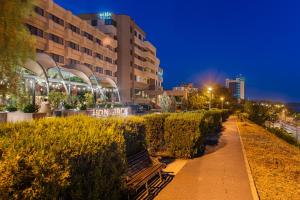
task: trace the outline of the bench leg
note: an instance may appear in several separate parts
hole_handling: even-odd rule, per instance
[[[149,195],[149,186],[147,181],[145,187],[146,187],[147,195]]]
[[[161,171],[159,172],[160,180],[162,183],[163,181],[162,172]]]

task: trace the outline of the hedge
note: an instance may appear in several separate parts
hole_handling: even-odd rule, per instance
[[[222,111],[220,110],[210,110],[204,113],[204,120],[205,122],[203,127],[202,128],[204,129],[202,129],[206,136],[213,136],[217,133],[220,132],[222,124]]]
[[[0,129],[0,160],[0,171],[1,175],[0,180],[0,199],[113,199],[118,199],[124,189],[124,184],[123,177],[126,172],[126,157],[125,148],[130,149],[129,154],[139,150],[139,148],[144,148],[144,139],[140,138],[144,135],[143,119],[132,117],[134,118],[100,120],[82,116],[76,116],[67,118],[50,119],[12,124],[1,124]],[[110,126],[106,126],[109,122]]]
[[[124,135],[125,139],[126,155],[130,156],[139,152],[147,148],[146,145],[145,121],[142,117],[141,117],[130,116],[128,117],[114,117],[99,119],[97,120],[101,121],[101,125],[100,129],[103,130],[107,129],[107,127],[109,127],[113,128],[115,132]]]
[[[178,158],[192,158],[203,151],[205,135],[215,132],[220,125],[221,112],[214,110],[208,112],[202,111],[172,114],[156,114],[139,117],[114,118],[98,119],[85,116],[76,116],[65,118],[42,119],[34,121],[17,123],[6,123],[0,124],[0,199],[116,199],[121,198],[122,192],[126,190],[124,180],[127,168],[126,157],[134,154],[148,147],[149,151],[153,153],[161,151],[166,152],[170,156]]]
[[[164,127],[165,119],[171,114],[150,114],[144,116],[145,122],[146,134],[146,138],[148,150],[151,155],[157,155],[157,154],[166,150],[165,148],[164,131]]]
[[[177,157],[191,158],[197,155],[202,152],[203,148],[203,134],[200,129],[202,121],[204,115],[201,113],[181,113],[179,114],[173,114],[166,118],[164,127],[165,131],[164,139],[167,146],[167,150],[170,156]]]
[[[300,147],[300,142],[298,142],[296,138],[294,138],[292,134],[289,133],[285,130],[281,128],[266,127],[266,129],[270,132],[274,134],[278,137],[284,140],[290,144],[295,146]]]

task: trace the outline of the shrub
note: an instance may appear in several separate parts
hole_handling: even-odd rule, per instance
[[[270,132],[274,134],[278,137],[284,140],[290,144],[300,147],[300,144],[293,136],[283,129],[279,128],[275,128],[267,127],[265,128]]]
[[[119,198],[123,187],[123,178],[126,168],[125,145],[124,137],[120,133],[131,135],[131,131],[135,131],[136,126],[131,124],[132,120],[124,120],[116,125],[122,124],[124,130],[116,131],[117,126],[103,128],[103,120],[80,116],[75,117],[47,119],[36,121],[0,125],[0,156],[1,160],[0,165],[0,199],[111,199]]]
[[[13,112],[17,111],[17,107],[12,105],[8,105],[6,108],[7,111],[9,112]]]
[[[202,113],[182,113],[178,114],[172,114],[165,119],[165,123],[164,127],[165,133],[164,138],[167,146],[167,150],[170,156],[176,157],[191,158],[199,154],[203,149],[203,135],[201,131],[200,127],[202,123],[203,115]]]
[[[101,127],[104,131],[107,127],[112,127],[116,133],[123,135],[124,135],[126,145],[126,152],[127,156],[129,156],[139,152],[145,149],[146,149],[146,143],[145,128],[144,119],[140,117],[131,116],[126,118],[118,117],[112,117],[104,119],[99,119],[99,123],[101,123]]]
[[[146,138],[148,150],[151,155],[154,155],[160,152],[165,151],[164,129],[164,127],[165,120],[170,114],[164,113],[166,114],[151,114],[144,116],[145,122],[146,134]]]
[[[230,111],[227,109],[223,109],[221,110],[222,118],[223,122],[227,120],[228,119],[230,115]]]
[[[216,110],[210,110],[204,113],[204,123],[202,127],[202,131],[204,132],[206,136],[209,136],[214,135],[220,131],[222,124],[222,111],[220,110],[214,109]]]
[[[38,112],[39,107],[37,105],[29,104],[28,105],[24,105],[26,106],[21,110],[25,113],[34,113]]]

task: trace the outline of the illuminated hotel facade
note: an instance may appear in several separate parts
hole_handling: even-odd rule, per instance
[[[80,18],[74,15],[69,11],[61,7],[51,0],[39,0],[35,2],[34,13],[24,22],[33,36],[35,35],[37,56],[36,61],[31,61],[25,66],[26,70],[25,76],[30,78],[33,74],[43,78],[41,82],[45,82],[48,92],[51,87],[56,86],[56,90],[62,87],[60,90],[70,94],[76,95],[77,91],[73,90],[90,90],[94,91],[101,90],[100,94],[109,96],[109,101],[118,102],[120,99],[117,89],[117,76],[116,78],[117,67],[116,63],[117,59],[117,41],[112,37],[92,26]],[[112,99],[112,94],[115,97]]]
[[[136,103],[143,104],[156,103],[158,95],[162,94],[163,90],[162,84],[163,82],[163,70],[160,66],[160,60],[157,58],[155,46],[146,40],[146,34],[133,20],[130,16],[114,14],[107,12],[97,14],[83,14],[78,16],[89,23],[89,24],[116,39],[118,43],[117,52],[118,56],[117,63],[117,72],[118,86],[121,96],[122,102],[127,103]]]

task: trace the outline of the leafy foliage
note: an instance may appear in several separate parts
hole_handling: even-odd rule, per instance
[[[126,172],[126,154],[131,155],[145,148],[145,137],[144,120],[138,117],[99,119],[92,118],[84,116],[75,116],[77,117],[47,119],[43,119],[38,121],[25,122],[13,124],[8,123],[0,125],[0,150],[1,154],[0,173],[2,174],[0,178],[0,199],[7,199],[98,199],[119,199],[121,193],[124,189],[124,181],[123,177]]]
[[[24,19],[29,16],[31,12],[33,7],[32,0],[25,0],[21,1],[17,0],[1,0],[0,13],[0,97],[4,98],[6,94],[17,94],[18,90],[19,76],[17,70],[17,68],[24,65],[28,58],[33,58],[35,49],[33,37],[30,34],[24,24]]]
[[[181,113],[179,114],[173,114],[166,118],[164,126],[165,133],[164,136],[165,143],[167,146],[167,150],[171,157],[177,157],[190,158],[200,154],[203,150],[203,141],[204,135],[201,131],[201,125],[203,117],[203,113]]]
[[[34,113],[38,112],[39,107],[37,105],[29,104],[27,105],[22,109],[24,113]]]
[[[144,116],[145,122],[146,134],[146,138],[148,150],[150,154],[154,155],[158,153],[166,150],[165,148],[166,144],[164,138],[165,129],[164,128],[165,119],[171,114],[151,114]]]
[[[48,96],[49,101],[53,109],[58,109],[61,102],[62,103],[66,98],[66,97],[63,93],[59,92],[50,92]]]

